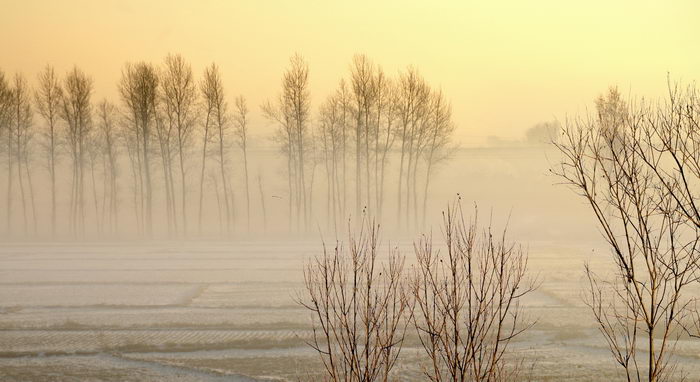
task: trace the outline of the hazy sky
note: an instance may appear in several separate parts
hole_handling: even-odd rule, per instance
[[[75,63],[95,78],[96,96],[116,99],[116,83],[125,62],[144,60],[159,63],[168,52],[180,53],[191,62],[198,77],[205,65],[215,61],[222,68],[228,95],[244,94],[254,108],[253,122],[263,124],[257,108],[263,99],[277,95],[281,75],[291,54],[298,51],[310,62],[312,99],[317,105],[347,73],[353,53],[365,53],[389,73],[396,73],[409,65],[417,66],[432,85],[441,87],[452,101],[460,141],[467,146],[482,144],[488,135],[519,139],[527,128],[538,122],[583,110],[599,92],[616,83],[624,92],[659,96],[664,90],[667,71],[676,79],[695,80],[700,72],[700,5],[695,1],[559,1],[290,1],[174,1],[78,1],[0,0],[0,68],[9,74],[20,71],[34,79],[38,69],[50,62],[62,73]]]

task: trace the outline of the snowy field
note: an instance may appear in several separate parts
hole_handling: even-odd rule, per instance
[[[319,365],[315,356],[303,343],[309,334],[308,314],[293,300],[300,290],[303,261],[320,250],[319,242],[283,243],[172,243],[80,245],[18,244],[0,244],[0,373],[3,381],[69,381],[73,380],[140,381],[160,380],[171,381],[286,381],[311,380]],[[540,278],[542,286],[525,301],[527,314],[538,321],[535,327],[515,344],[516,351],[527,359],[534,381],[600,381],[613,377],[617,371],[582,302],[583,262],[590,261],[593,267],[607,261],[607,256],[591,255],[591,248],[563,248],[545,244],[531,244],[529,248],[531,271]],[[680,340],[678,347],[680,365],[694,381],[700,376],[700,345]],[[420,354],[415,342],[409,338],[399,370],[402,380],[420,380]],[[405,254],[409,260],[413,255],[407,250]]]
[[[304,261],[321,250],[320,240],[282,242],[259,239],[251,242],[132,242],[89,244],[43,243],[0,243],[0,381],[219,381],[318,381],[318,358],[305,344],[309,334],[309,315],[294,302],[300,291]],[[482,225],[492,214],[500,227],[504,216],[510,216],[509,237],[529,248],[530,274],[540,279],[541,287],[524,301],[527,315],[538,322],[514,344],[514,349],[531,369],[531,381],[603,381],[615,378],[617,369],[583,302],[584,265],[587,261],[596,272],[608,271],[612,260],[584,203],[563,186],[553,186],[557,181],[546,173],[553,155],[533,148],[518,150],[511,149],[467,150],[461,152],[435,176],[433,215],[439,217],[439,210],[459,192],[468,207],[472,200],[479,202]],[[409,336],[398,368],[401,381],[421,381],[421,354],[414,336]],[[691,381],[700,380],[700,342],[683,339],[677,345],[679,365]],[[402,252],[410,262],[413,258],[409,241],[403,241]],[[396,238],[385,229],[383,245]],[[436,241],[440,239],[440,228],[431,226]],[[457,180],[447,174],[461,174]]]

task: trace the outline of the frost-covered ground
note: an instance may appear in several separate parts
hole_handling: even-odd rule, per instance
[[[318,360],[304,343],[309,333],[309,316],[293,300],[300,290],[304,260],[321,250],[320,240],[280,242],[260,239],[256,242],[231,243],[211,242],[156,243],[46,244],[0,243],[0,381],[93,380],[121,381],[300,380],[318,370]],[[505,149],[473,149],[460,151],[436,173],[429,213],[440,222],[439,210],[459,192],[468,211],[472,201],[479,202],[482,225],[493,216],[499,228],[510,214],[509,237],[529,247],[531,273],[543,282],[538,290],[525,301],[527,314],[538,323],[513,345],[532,370],[533,381],[606,381],[617,375],[615,366],[582,301],[583,265],[587,261],[596,272],[608,271],[612,261],[585,203],[546,172],[557,156],[540,148]],[[700,342],[682,339],[677,346],[679,366],[688,373],[688,380],[700,381]],[[421,380],[421,357],[416,341],[409,337],[399,368],[402,381]],[[403,252],[409,261],[414,257],[407,241]],[[394,239],[390,227],[385,227],[384,242]],[[440,236],[440,228],[432,225],[435,239]]]
[[[122,381],[203,381],[300,380],[318,370],[315,355],[303,344],[308,335],[308,316],[293,300],[300,290],[303,261],[320,249],[319,242],[280,243],[175,243],[71,245],[63,244],[0,244],[0,374],[2,381],[91,380]],[[536,326],[515,344],[515,350],[526,357],[535,380],[601,381],[615,376],[615,367],[581,300],[582,266],[585,260],[600,267],[609,259],[584,246],[563,248],[548,244],[530,243],[529,247],[531,272],[538,275],[543,284],[525,303],[528,315],[538,320]],[[680,366],[696,381],[700,375],[700,345],[682,340],[678,345]],[[415,343],[409,340],[400,369],[402,380],[420,380],[420,355]],[[404,251],[409,260],[413,253]]]

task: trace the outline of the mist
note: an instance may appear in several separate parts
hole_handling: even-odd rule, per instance
[[[0,17],[0,41],[10,48],[0,60],[0,381],[608,381],[675,381],[700,379],[700,215],[696,189],[700,182],[700,100],[696,85],[698,54],[692,47],[697,25],[686,17],[697,5],[641,5],[632,11],[620,5],[506,4],[338,4],[172,3],[71,4],[65,7],[31,2],[6,6]]]

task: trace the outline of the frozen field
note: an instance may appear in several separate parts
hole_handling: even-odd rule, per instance
[[[318,366],[315,355],[303,344],[308,335],[308,315],[295,304],[294,298],[300,287],[303,261],[320,249],[318,242],[249,244],[199,243],[69,245],[0,244],[0,373],[3,381],[89,380],[126,381],[166,380],[171,381],[277,381],[312,380]],[[533,367],[534,380],[600,381],[614,375],[615,368],[581,300],[582,264],[586,259],[594,264],[608,258],[591,254],[590,248],[560,248],[550,245],[530,245],[531,270],[542,280],[542,287],[526,301],[527,313],[538,322],[515,346]],[[419,380],[421,372],[417,344],[409,338],[400,368],[402,380]],[[679,346],[681,367],[695,380],[699,375],[699,346],[682,340]],[[413,255],[405,250],[408,260]]]

